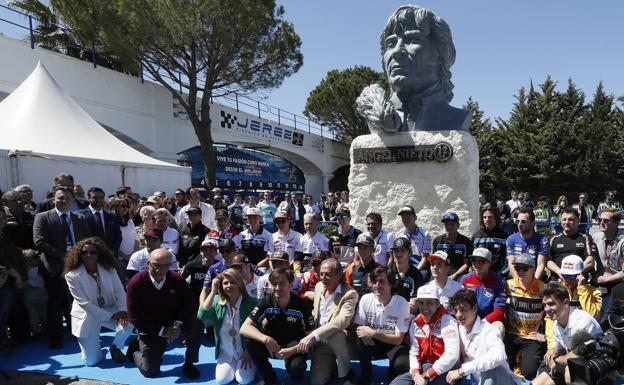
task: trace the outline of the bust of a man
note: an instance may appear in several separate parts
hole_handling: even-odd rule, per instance
[[[365,88],[357,100],[358,113],[367,120],[371,132],[406,132],[410,131],[467,130],[471,117],[470,111],[449,106],[453,96],[450,68],[455,60],[455,51],[449,25],[431,10],[412,5],[405,5],[396,10],[389,19],[381,35],[382,65],[387,77],[391,92],[388,98],[380,85],[374,84]]]

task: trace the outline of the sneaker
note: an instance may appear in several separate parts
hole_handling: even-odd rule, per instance
[[[130,341],[128,345],[128,348],[126,354],[127,359],[131,362],[135,362],[134,359],[134,353],[140,350],[139,344],[138,340],[134,339],[135,340]]]
[[[199,371],[192,362],[185,361],[182,367],[182,369],[187,378],[192,379],[196,379],[200,377],[200,373]]]
[[[116,346],[112,345],[111,346],[109,350],[111,357],[115,362],[122,363],[126,361],[127,359],[126,355],[118,348]]]

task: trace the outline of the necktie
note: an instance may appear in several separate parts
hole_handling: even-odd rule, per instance
[[[100,211],[96,211],[95,213],[96,223],[97,221],[98,232],[100,237],[103,238],[105,237],[105,232],[103,224],[103,222]]]
[[[71,231],[69,226],[68,219],[67,220],[68,215],[64,213],[61,215],[63,230],[65,238],[66,247],[66,251],[69,251],[73,245],[73,240],[71,235]]]

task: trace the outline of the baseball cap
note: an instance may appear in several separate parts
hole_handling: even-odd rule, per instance
[[[218,209],[215,214],[215,218],[221,218],[225,217],[228,218],[229,216],[228,210],[224,209]]]
[[[284,211],[279,211],[274,215],[274,219],[290,219],[288,212]]]
[[[234,256],[230,265],[231,266],[240,266],[250,262],[248,257],[244,254],[239,254],[235,256]]]
[[[446,212],[442,217],[442,222],[450,221],[459,222],[459,218],[458,215],[452,212]]]
[[[198,207],[191,207],[186,210],[187,215],[194,214],[202,214],[202,210]]]
[[[474,249],[473,253],[469,256],[470,259],[477,258],[485,259],[486,260],[490,262],[492,262],[492,254],[487,248],[481,247]]]
[[[221,239],[219,243],[219,248],[236,248],[236,246],[233,240],[231,239]]]
[[[523,253],[515,257],[514,265],[527,265],[531,267],[535,267],[535,259],[534,257],[527,253]]]
[[[411,253],[411,245],[410,241],[407,238],[403,237],[399,237],[395,239],[391,248],[391,250],[402,248],[409,250]]]
[[[271,255],[270,259],[273,260],[289,261],[289,257],[288,253],[280,251],[276,251]]]
[[[213,193],[216,192],[221,192],[222,190],[220,188],[216,187],[211,190]]]
[[[421,299],[435,299],[439,300],[439,296],[437,291],[433,285],[426,284],[418,288],[417,293],[417,295],[416,299],[420,300]]]
[[[201,243],[200,248],[207,247],[213,247],[217,248],[218,247],[218,243],[217,240],[213,239],[206,239]]]
[[[146,200],[147,203],[155,204],[159,204],[159,203],[158,199],[154,196],[149,196]]]
[[[558,273],[563,276],[572,276],[569,278],[575,277],[579,274],[583,272],[583,261],[580,256],[574,255],[568,255],[562,260],[561,264],[561,268]]]
[[[154,237],[158,238],[162,240],[163,238],[163,232],[161,229],[157,228],[150,228],[146,230],[144,236],[147,237]]]
[[[262,215],[260,209],[259,209],[255,207],[248,207],[246,210],[245,215],[248,216],[254,216],[252,215],[260,216]]]
[[[407,205],[400,208],[397,215],[400,215],[408,213],[415,215],[415,211],[413,207],[408,205]]]
[[[356,246],[360,245],[364,245],[372,248],[373,246],[374,248],[374,239],[369,236],[365,234],[360,234],[357,239],[355,245],[356,243]]]
[[[446,252],[439,250],[428,256],[428,260],[437,259],[439,259],[443,261],[448,263],[448,255]]]

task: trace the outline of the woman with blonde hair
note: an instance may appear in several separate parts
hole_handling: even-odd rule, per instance
[[[116,261],[111,252],[99,237],[90,237],[79,242],[65,255],[65,276],[70,292],[74,299],[71,311],[71,324],[72,334],[76,337],[80,347],[82,360],[88,366],[94,366],[103,359],[100,342],[100,330],[102,326],[116,332],[115,336],[109,350],[112,358],[118,362],[124,362],[127,358],[121,350],[132,333],[133,327],[129,322],[129,317],[127,312],[125,291],[116,271]]]
[[[216,359],[215,380],[218,385],[226,384],[234,380],[243,385],[250,383],[255,377],[256,369],[246,349],[246,341],[239,331],[241,326],[256,305],[257,300],[249,296],[245,288],[245,284],[241,273],[234,269],[230,268],[217,275],[212,282],[212,289],[209,295],[201,305],[198,314],[198,318],[205,322],[210,320],[213,326],[215,341],[215,351]]]

